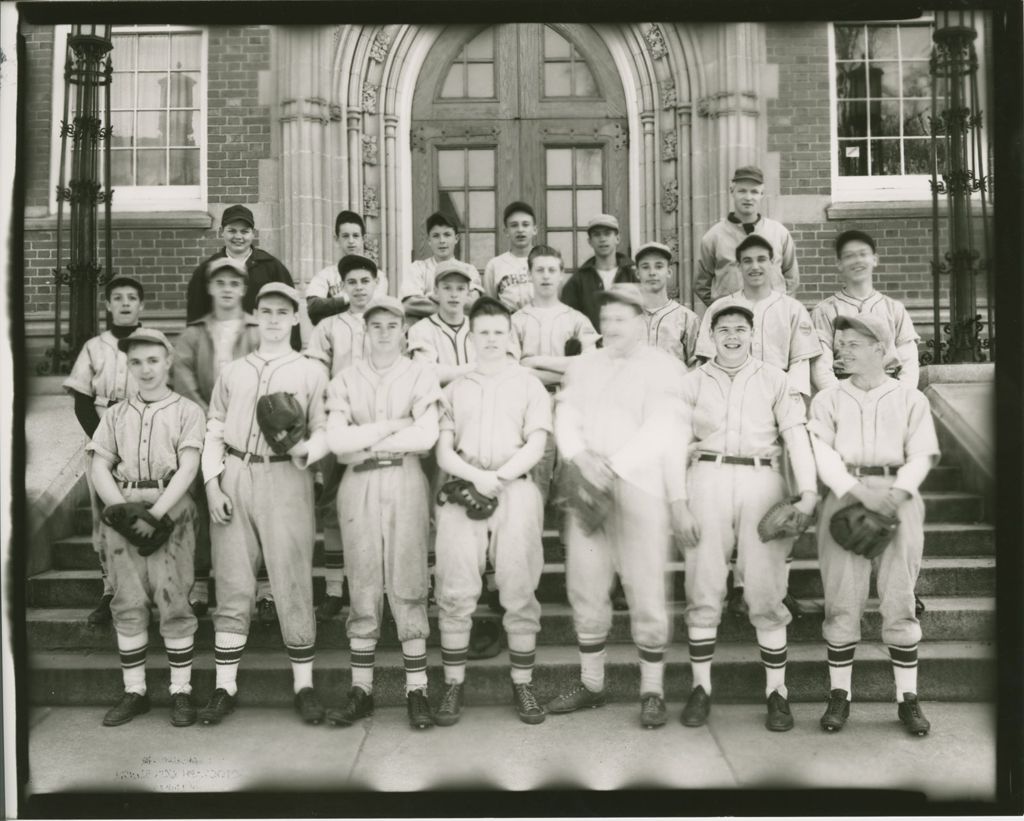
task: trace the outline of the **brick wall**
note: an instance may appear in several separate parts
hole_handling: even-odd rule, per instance
[[[21,30],[25,40],[25,73],[24,134],[31,136],[25,149],[25,167],[21,169],[25,182],[25,203],[27,208],[47,205],[49,194],[49,174],[51,127],[51,108],[54,40],[52,27],[27,25],[22,22]],[[57,105],[62,105],[62,96]]]

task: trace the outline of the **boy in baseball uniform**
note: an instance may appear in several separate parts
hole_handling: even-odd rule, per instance
[[[156,520],[168,516],[175,524],[168,541],[147,556],[115,529],[101,523],[108,572],[113,592],[111,610],[121,662],[124,695],[103,719],[104,726],[118,726],[149,710],[145,672],[150,609],[156,607],[170,667],[171,721],[174,726],[193,725],[197,715],[191,694],[191,670],[197,619],[189,606],[188,595],[192,583],[196,508],[188,493],[199,468],[205,420],[202,410],[193,402],[172,391],[167,384],[173,349],[163,334],[157,330],[140,328],[118,342],[118,349],[125,354],[138,391],[105,413],[90,443],[92,483],[105,506],[131,502],[145,503]],[[147,522],[136,522],[134,529],[142,536],[152,535],[153,529]]]
[[[176,340],[172,379],[175,390],[207,411],[216,379],[224,365],[253,351],[258,346],[258,327],[255,317],[242,311],[242,299],[246,291],[248,272],[244,265],[229,257],[216,257],[207,265],[208,290],[212,299],[213,311],[188,324]],[[201,476],[197,474],[196,501],[198,520],[196,535],[195,580],[190,596],[190,602],[196,615],[206,614],[209,602],[209,575],[211,563],[211,550],[209,534],[209,515]],[[263,578],[264,596],[257,595],[258,600],[264,599],[270,584]]]
[[[882,639],[888,646],[894,673],[899,719],[911,735],[925,735],[931,728],[917,700],[917,662],[921,629],[915,609],[914,589],[922,560],[924,540],[924,505],[918,488],[941,456],[928,400],[918,389],[888,375],[885,370],[899,360],[888,319],[876,312],[836,317],[834,350],[848,378],[819,392],[812,400],[809,427],[819,476],[830,491],[823,502],[816,532],[825,603],[823,635],[826,641],[831,693],[820,725],[827,731],[841,731],[849,715],[854,652],[861,635],[861,619],[869,592],[870,574],[875,570],[882,622]],[[891,542],[874,562],[840,547],[831,536],[829,524],[834,513],[858,500],[868,509],[900,521]]]
[[[349,308],[349,301],[346,293],[341,262],[348,255],[365,256],[365,225],[362,217],[353,211],[343,210],[336,215],[334,234],[340,253],[339,262],[327,266],[315,274],[306,287],[306,298],[307,314],[315,327],[325,318],[343,313]],[[374,295],[386,295],[388,288],[387,276],[378,269]]]
[[[581,678],[572,687],[546,705],[551,714],[604,705],[605,642],[613,620],[610,592],[615,574],[619,573],[628,603],[632,637],[638,649],[640,661],[641,725],[654,728],[666,723],[663,683],[664,649],[670,637],[665,573],[671,536],[670,505],[674,513],[684,496],[684,443],[680,435],[683,422],[680,389],[685,368],[669,354],[646,344],[642,293],[636,284],[617,284],[599,294],[600,318],[604,347],[575,358],[568,367],[556,401],[555,434],[560,457],[575,464],[586,480],[610,494],[611,500],[602,526],[586,533],[575,510],[568,515],[567,586],[579,648]]]
[[[512,312],[531,304],[533,296],[528,257],[537,235],[536,217],[533,208],[526,203],[518,201],[510,204],[504,210],[503,223],[509,242],[509,251],[493,258],[486,264],[483,276],[484,293],[504,303]]]
[[[644,316],[646,324],[648,344],[661,348],[677,358],[689,369],[695,364],[695,355],[700,319],[691,309],[668,297],[667,288],[672,258],[671,250],[668,246],[655,242],[649,242],[639,248],[635,257],[635,264],[645,301]]]
[[[800,282],[794,242],[789,232],[781,222],[760,215],[759,208],[765,192],[763,171],[755,166],[746,166],[735,170],[729,189],[733,200],[733,211],[709,229],[702,238],[694,292],[708,307],[717,299],[739,290],[743,284],[736,254],[737,246],[748,236],[756,233],[769,241],[773,250],[768,278],[771,289],[794,295]]]
[[[634,283],[638,281],[632,259],[618,250],[621,238],[618,219],[614,215],[600,214],[587,221],[587,240],[594,252],[565,283],[560,294],[561,301],[587,316],[593,326],[599,330],[599,293],[617,283]]]
[[[75,415],[87,437],[92,438],[107,409],[135,392],[137,386],[127,365],[127,357],[118,347],[118,343],[139,328],[139,316],[144,306],[144,287],[134,278],[118,276],[111,279],[104,287],[106,307],[111,319],[109,328],[85,343],[62,386],[73,397]],[[95,626],[109,624],[111,620],[110,604],[113,597],[113,591],[106,568],[99,515],[102,510],[92,482],[91,471],[86,470],[92,516],[92,541],[99,560],[103,582],[103,592],[97,607],[88,615],[88,623]]]
[[[508,640],[514,704],[521,720],[532,725],[544,721],[545,714],[532,689],[532,675],[541,608],[535,594],[543,567],[543,497],[528,474],[541,458],[552,424],[550,399],[539,379],[506,355],[512,319],[505,304],[484,296],[471,309],[470,321],[478,359],[472,372],[453,381],[444,390],[445,401],[437,450],[438,465],[450,476],[470,481],[481,494],[498,500],[496,509],[487,520],[470,520],[466,508],[453,502],[436,506],[436,589],[446,690],[434,718],[441,727],[453,725],[460,719],[472,617],[481,593],[481,575],[488,561],[493,565]]]
[[[359,254],[348,254],[340,260],[336,269],[343,282],[339,298],[346,300],[347,310],[328,316],[315,327],[305,352],[307,357],[322,364],[330,379],[355,362],[365,359],[369,353],[369,341],[363,314],[373,298],[379,294],[379,271],[374,261]],[[317,465],[324,478],[316,505],[323,528],[326,595],[315,611],[318,622],[325,622],[343,611],[344,573],[344,555],[338,518],[337,493],[344,467],[331,452]]]
[[[721,304],[710,310],[710,326],[716,349],[715,358],[687,374],[682,382],[691,454],[680,538],[685,556],[686,621],[694,686],[680,719],[685,726],[702,726],[711,708],[711,662],[726,591],[729,557],[737,550],[737,568],[745,577],[744,595],[766,672],[767,730],[786,731],[793,727],[785,683],[787,627],[793,617],[783,602],[786,595],[786,563],[794,538],[788,537],[761,542],[757,525],[770,508],[790,495],[779,462],[784,441],[800,497],[795,507],[807,516],[813,513],[817,498],[814,462],[805,427],[805,405],[781,370],[750,355],[757,320],[752,309],[740,304]]]
[[[431,255],[425,259],[413,261],[403,274],[399,297],[404,301],[411,297],[433,297],[435,292],[435,275],[441,265],[452,264],[462,268],[470,276],[473,299],[483,291],[479,271],[469,263],[455,259],[455,253],[460,238],[454,220],[441,212],[435,212],[426,219],[426,229]]]
[[[350,646],[352,682],[344,708],[327,711],[330,723],[346,727],[373,712],[372,696],[375,650],[380,635],[385,589],[402,646],[409,721],[413,728],[427,728],[434,722],[427,696],[426,660],[428,573],[429,488],[420,457],[436,444],[441,390],[432,368],[402,356],[404,310],[394,297],[379,297],[371,303],[364,314],[370,343],[370,356],[341,371],[329,384],[327,438],[332,451],[346,466],[337,497],[351,601],[346,627]]]
[[[434,368],[441,386],[445,386],[460,376],[473,371],[476,354],[470,339],[470,329],[465,310],[471,296],[472,278],[463,265],[455,259],[439,265],[435,274],[434,295],[438,308],[437,313],[421,318],[410,326],[407,333],[407,353],[414,360]]]
[[[888,325],[896,347],[898,362],[890,365],[888,372],[913,389],[918,386],[919,370],[917,344],[920,338],[904,305],[898,301],[876,291],[873,285],[873,273],[879,262],[874,239],[867,233],[856,230],[842,232],[836,239],[835,244],[839,272],[842,285],[839,291],[821,301],[811,312],[811,320],[821,340],[823,371],[812,374],[815,390],[821,390],[848,376],[842,368],[842,361],[835,355],[836,319],[840,316],[856,316],[869,313],[883,317]]]
[[[255,299],[260,343],[256,351],[223,365],[211,395],[202,465],[211,520],[211,536],[217,603],[213,616],[215,635],[216,689],[198,717],[205,724],[217,724],[236,707],[238,666],[246,644],[255,597],[256,573],[263,558],[277,607],[281,632],[291,664],[296,709],[305,723],[320,723],[324,711],[312,686],[315,634],[311,576],[314,539],[314,500],[313,473],[306,469],[326,454],[324,398],[328,380],[323,368],[290,348],[291,329],[299,322],[299,296],[293,287],[274,281],[263,286]],[[283,454],[274,453],[256,420],[258,399],[278,392],[290,393],[305,411],[307,437]]]

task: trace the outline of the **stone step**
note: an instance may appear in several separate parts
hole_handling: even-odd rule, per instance
[[[992,557],[935,558],[926,556],[923,561],[917,591],[923,595],[992,595],[995,587],[995,561]],[[97,566],[93,569],[53,570],[43,572],[29,579],[28,602],[35,607],[93,607],[103,589],[99,571]],[[816,559],[798,559],[793,562],[790,579],[790,589],[798,598],[823,596],[820,574]],[[538,589],[538,598],[543,602],[566,602],[565,581],[565,565],[561,562],[547,562]],[[671,561],[669,565],[672,599],[684,599],[684,561]],[[314,599],[319,602],[325,591],[323,567],[313,567]]]
[[[123,691],[117,652],[53,652],[30,653],[29,663],[32,673],[31,704],[36,705],[113,705]],[[989,642],[927,642],[920,645],[919,692],[925,701],[987,701],[995,699],[995,647]],[[284,652],[254,649],[243,656],[239,676],[239,706],[289,706],[293,698],[290,664]],[[717,702],[762,703],[764,699],[764,671],[754,644],[719,645],[712,669],[713,694]],[[816,721],[829,684],[822,643],[790,645],[786,680],[790,701],[816,703],[814,709],[799,710],[799,721]],[[894,701],[893,673],[885,646],[866,642],[858,648],[854,677],[854,698],[859,701]],[[470,663],[467,673],[467,705],[508,704],[512,695],[506,654],[493,659]],[[573,646],[538,647],[535,680],[539,698],[545,702],[578,679],[578,653]],[[628,645],[613,645],[608,648],[605,691],[611,701],[637,701],[639,676],[636,649]],[[318,653],[314,680],[326,704],[337,705],[349,687],[348,654],[342,649]],[[383,649],[378,653],[374,695],[377,705],[394,706],[404,704],[404,676],[400,651]],[[666,652],[666,699],[680,702],[693,686],[684,645],[675,644]],[[168,704],[166,655],[155,650],[150,653],[148,684],[152,700],[158,705]],[[201,654],[194,665],[193,683],[198,700],[205,700],[214,687],[214,660],[210,654]],[[428,674],[432,699],[435,704],[444,685],[438,649],[428,651]]]
[[[922,631],[928,641],[989,641],[995,637],[995,607],[993,597],[935,597],[925,596],[926,611],[921,618]],[[87,625],[88,608],[34,608],[27,611],[28,644],[35,650],[85,650],[108,651],[117,646],[112,627],[95,628]],[[572,646],[576,642],[571,610],[567,604],[545,604],[538,644]],[[788,629],[789,643],[821,643],[821,632],[823,603],[821,599],[801,599],[805,614],[792,622]],[[726,614],[719,631],[719,642],[755,642],[755,632],[745,617]],[[284,650],[278,626],[253,623],[248,640],[248,649]],[[317,643],[321,649],[348,647],[343,615],[318,626]],[[880,641],[881,617],[876,599],[871,599],[863,620],[864,641]],[[628,612],[614,613],[609,643],[631,643]],[[196,645],[199,653],[213,653],[213,622],[208,614],[200,619]],[[670,608],[673,635],[680,641],[686,634],[683,604],[676,603]],[[399,646],[393,622],[387,619],[380,642],[381,647]],[[431,633],[427,643],[431,646],[439,646],[437,607],[430,607]],[[155,616],[150,628],[150,649],[156,654],[163,647]],[[491,610],[482,606],[476,611],[480,617],[498,618]]]
[[[985,523],[957,524],[925,523],[925,556],[962,556],[995,555],[994,526]],[[78,535],[55,541],[52,550],[53,568],[62,570],[91,569],[98,567],[97,559],[89,535]],[[565,561],[564,549],[560,542],[557,530],[549,529],[544,532],[545,561],[550,562]],[[794,549],[794,557],[798,559],[814,559],[817,554],[814,532],[813,527],[799,539]],[[313,560],[314,566],[322,566],[324,561],[322,537],[317,535]]]

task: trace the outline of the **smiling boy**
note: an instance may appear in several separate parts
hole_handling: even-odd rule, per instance
[[[678,359],[688,368],[693,367],[700,321],[699,317],[687,307],[668,297],[667,288],[672,258],[669,246],[650,241],[639,248],[635,257],[636,269],[644,296],[644,318],[646,323],[648,344],[661,348]]]
[[[327,317],[342,313],[350,307],[345,287],[342,262],[346,256],[353,255],[365,256],[365,224],[361,216],[353,211],[343,210],[336,215],[334,234],[340,254],[339,262],[327,266],[313,276],[305,289],[307,312],[314,327]],[[375,296],[387,294],[388,284],[386,274],[378,270],[375,285]]]
[[[435,275],[442,265],[450,264],[462,268],[470,278],[471,290],[475,292],[473,299],[483,291],[479,273],[472,264],[455,259],[455,254],[459,240],[459,235],[454,220],[441,212],[435,212],[426,219],[426,230],[431,256],[411,263],[404,273],[400,290],[400,300],[415,296],[433,297],[435,292]]]

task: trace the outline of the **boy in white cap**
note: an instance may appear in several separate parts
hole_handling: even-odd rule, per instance
[[[560,297],[561,301],[587,316],[593,326],[600,331],[599,322],[600,307],[598,295],[602,290],[606,290],[616,283],[637,283],[637,279],[632,260],[618,250],[621,240],[618,218],[612,215],[600,214],[587,221],[587,240],[594,252],[594,256],[585,261],[564,285]]]
[[[668,297],[667,288],[672,258],[671,249],[666,245],[655,242],[647,242],[638,249],[635,256],[636,271],[639,278],[645,301],[644,316],[646,324],[648,344],[661,348],[678,359],[689,369],[695,364],[695,355],[700,319],[691,309]]]
[[[409,327],[407,335],[407,353],[414,360],[425,364],[435,369],[441,386],[445,386],[458,377],[473,370],[476,355],[470,337],[470,330],[465,311],[467,304],[472,297],[472,277],[462,264],[455,259],[438,265],[434,280],[434,298],[437,304],[437,312],[420,319]]]
[[[536,217],[533,208],[525,202],[517,201],[506,206],[503,215],[503,225],[510,244],[509,251],[493,258],[486,264],[483,276],[484,293],[499,300],[514,312],[532,303],[533,292],[529,269],[528,256],[537,235]]]
[[[118,726],[149,710],[145,673],[150,608],[156,607],[170,667],[171,721],[174,726],[193,725],[197,715],[191,694],[191,670],[197,621],[187,599],[192,584],[196,508],[188,492],[199,469],[205,419],[199,406],[167,387],[173,349],[162,332],[142,327],[117,342],[137,385],[137,392],[105,413],[87,449],[92,454],[91,469],[93,486],[105,506],[141,501],[157,521],[169,517],[175,524],[167,542],[145,556],[123,534],[101,523],[106,561],[113,592],[111,609],[121,663],[125,694],[103,718],[104,726]],[[150,536],[154,529],[143,521],[133,527],[142,536]]]
[[[325,318],[343,313],[350,307],[344,284],[345,273],[342,269],[342,260],[349,255],[365,256],[365,223],[360,215],[350,210],[342,210],[336,215],[334,234],[341,255],[338,263],[328,265],[315,274],[305,288],[307,313],[314,327]],[[387,275],[378,270],[376,278],[375,295],[386,295],[388,287]]]
[[[918,644],[922,634],[915,608],[914,589],[921,565],[924,543],[924,504],[918,489],[941,455],[927,397],[915,388],[885,373],[898,360],[889,323],[885,316],[866,311],[854,316],[841,315],[835,319],[835,351],[848,378],[817,393],[812,402],[809,428],[819,475],[829,491],[821,508],[817,529],[818,558],[824,589],[825,616],[822,631],[827,644],[830,685],[829,703],[820,725],[827,731],[840,731],[849,717],[854,650],[861,636],[861,620],[869,593],[870,578],[874,569],[882,619],[882,640],[887,644],[895,678],[898,717],[910,735],[926,735],[931,727],[917,699]],[[870,510],[899,521],[891,542],[874,562],[839,546],[830,534],[830,522],[836,511],[858,501]]]
[[[759,208],[765,192],[763,171],[755,166],[744,166],[735,171],[729,188],[733,201],[733,211],[709,229],[702,238],[700,245],[700,256],[693,291],[707,306],[720,297],[733,293],[743,286],[736,253],[737,246],[748,236],[755,233],[768,240],[773,249],[770,283],[772,288],[793,295],[798,290],[799,274],[794,243],[789,232],[781,222],[760,215]]]

